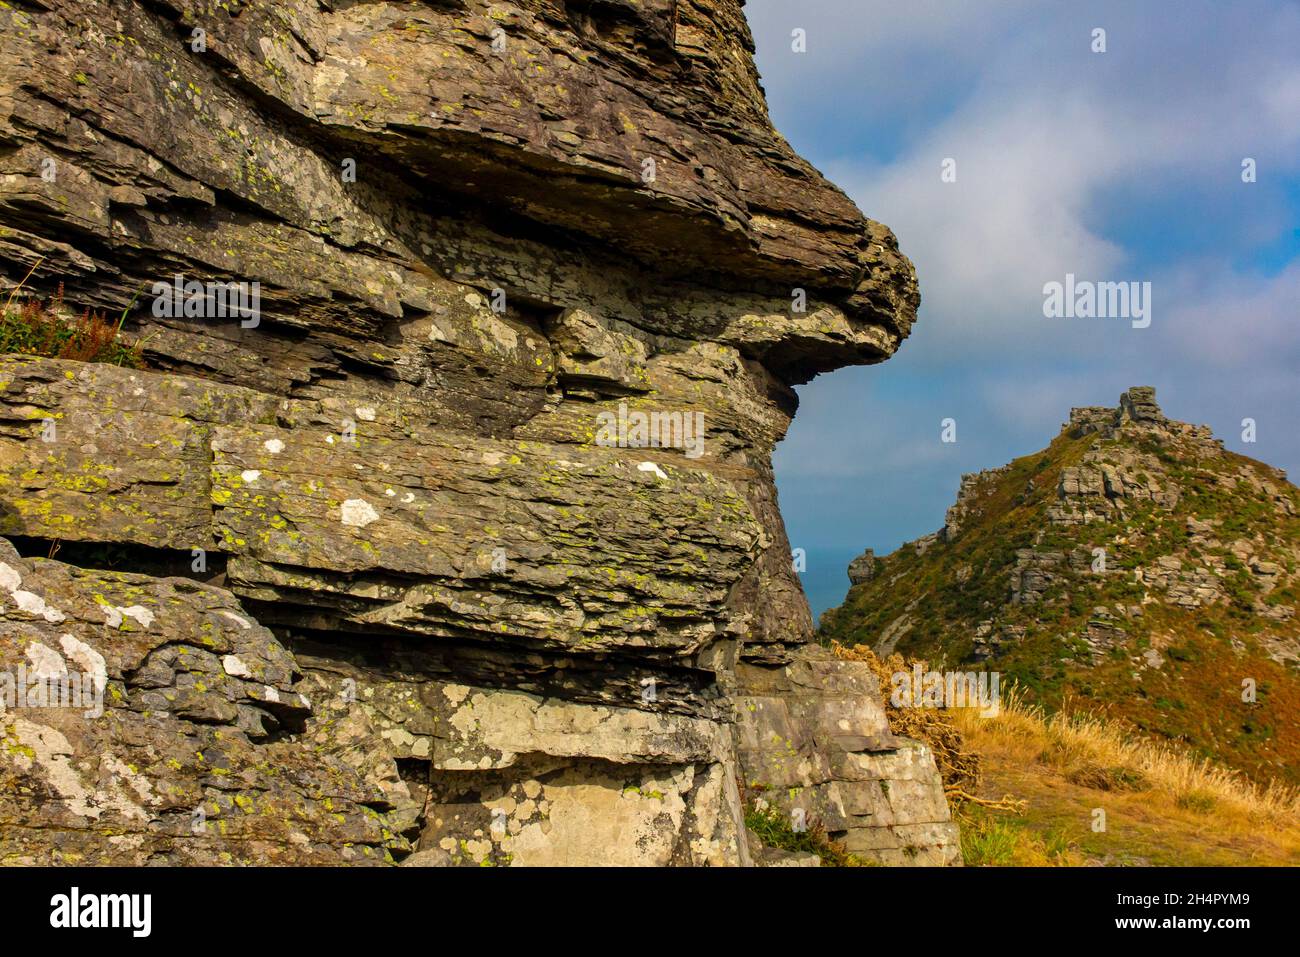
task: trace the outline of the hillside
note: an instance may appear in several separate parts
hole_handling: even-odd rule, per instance
[[[1090,711],[1264,780],[1300,781],[1300,625],[1296,618],[1300,546],[1300,492],[1280,470],[1226,450],[1207,428],[1170,420],[1161,413],[1152,388],[1133,388],[1122,396],[1118,408],[1078,408],[1048,448],[999,468],[964,477],[943,529],[880,559],[868,552],[850,566],[851,587],[844,604],[821,617],[821,638],[926,660],[936,669],[993,669],[1049,710]]]
[[[971,708],[948,712],[966,750],[979,756],[980,781],[973,793],[986,804],[967,802],[955,808],[967,865],[1056,866],[1271,866],[1300,864],[1300,798],[1294,786],[1256,787],[1234,773],[1183,753],[1183,749],[1132,735],[1124,725],[1076,713],[1048,715],[1010,694],[997,714],[986,716]]]

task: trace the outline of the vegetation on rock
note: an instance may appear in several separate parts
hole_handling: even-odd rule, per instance
[[[950,712],[942,709],[902,708],[893,705],[888,694],[892,674],[911,669],[912,664],[897,652],[883,659],[865,645],[849,647],[833,641],[830,649],[839,659],[867,663],[885,693],[886,714],[891,732],[925,743],[932,752],[949,801],[969,800],[982,779],[978,754],[967,748]]]
[[[99,313],[84,308],[79,315],[68,310],[63,301],[62,286],[45,305],[34,299],[17,300],[11,295],[0,311],[0,354],[16,354],[90,362],[99,362],[134,368],[144,367],[140,345],[122,334],[122,326],[126,313],[114,324]]]
[[[745,819],[746,827],[757,836],[764,846],[792,853],[811,853],[817,855],[823,866],[865,866],[865,862],[847,851],[842,843],[831,840],[827,835],[824,824],[818,819],[812,820],[804,830],[797,830],[787,813],[773,806],[754,803],[746,808]]]

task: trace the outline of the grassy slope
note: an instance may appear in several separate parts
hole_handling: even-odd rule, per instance
[[[1004,473],[983,483],[956,541],[936,543],[921,555],[908,545],[879,562],[875,579],[851,589],[845,604],[823,616],[822,638],[875,645],[891,622],[907,614],[913,626],[896,648],[941,668],[955,668],[969,656],[977,623],[989,619],[1026,626],[1026,638],[988,664],[1025,688],[1033,699],[1052,709],[1080,706],[1118,718],[1158,739],[1181,741],[1197,752],[1264,778],[1300,781],[1300,677],[1266,657],[1256,641],[1261,632],[1296,634],[1297,622],[1270,623],[1251,613],[1249,573],[1225,550],[1215,550],[1229,565],[1228,602],[1190,611],[1159,603],[1145,605],[1143,617],[1122,622],[1131,637],[1126,647],[1094,666],[1078,638],[1096,606],[1140,604],[1144,591],[1131,571],[1169,553],[1196,561],[1198,553],[1188,549],[1187,517],[1217,522],[1216,537],[1226,542],[1260,532],[1276,540],[1300,542],[1300,519],[1279,517],[1268,502],[1246,489],[1225,489],[1213,476],[1242,467],[1267,468],[1227,451],[1191,461],[1181,449],[1144,440],[1133,448],[1154,455],[1185,496],[1172,514],[1149,503],[1126,502],[1124,522],[1097,522],[1084,526],[1051,526],[1045,509],[1056,501],[1059,475],[1103,439],[1094,434],[1078,438],[1063,433],[1044,452],[1015,460]],[[1018,549],[1032,546],[1040,550],[1106,547],[1114,575],[1077,577],[1049,592],[1043,603],[1025,607],[1009,606],[1010,578]],[[1159,648],[1166,662],[1161,669],[1136,668],[1132,659],[1150,647]],[[1258,682],[1258,702],[1241,702],[1241,677]],[[1294,585],[1271,594],[1268,601],[1298,603]],[[1294,557],[1278,558],[1294,574]],[[1300,497],[1291,485],[1287,490],[1299,507]],[[959,570],[970,571],[961,584]]]
[[[1012,700],[999,716],[985,719],[972,712],[955,712],[966,746],[979,753],[984,775],[978,796],[994,801],[1009,796],[1024,803],[1020,812],[965,805],[957,809],[966,864],[1017,866],[1068,865],[1300,865],[1300,804],[1294,791],[1251,789],[1238,778],[1191,759],[1173,749],[1130,738],[1123,727],[1104,721],[1044,717],[1042,712]],[[1105,830],[1094,829],[1097,808],[1105,811]]]

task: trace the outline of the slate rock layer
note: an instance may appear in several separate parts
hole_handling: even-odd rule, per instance
[[[889,736],[872,676],[819,652],[776,502],[770,458],[797,406],[792,386],[840,366],[886,360],[909,333],[919,299],[913,269],[891,236],[799,157],[770,126],[738,0],[365,3],[60,2],[0,5],[0,266],[7,285],[43,298],[62,284],[66,303],[125,315],[150,368],[138,370],[16,355],[0,358],[0,596],[0,655],[7,672],[90,680],[105,713],[7,702],[0,716],[0,861],[46,863],[749,864],[744,807],[763,801],[816,817],[861,856],[897,863],[955,861],[956,837],[928,751]],[[160,290],[189,282],[258,285],[255,315],[163,308]]]

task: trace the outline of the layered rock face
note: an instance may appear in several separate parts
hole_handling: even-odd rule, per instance
[[[776,503],[769,455],[795,413],[793,386],[839,366],[885,360],[908,334],[918,300],[912,268],[891,236],[793,153],[769,124],[739,1],[522,0],[519,4],[62,2],[0,6],[0,263],[9,289],[30,272],[23,291],[120,314],[143,347],[147,370],[13,355],[0,364],[0,583],[0,651],[8,674],[98,694],[104,711],[0,700],[0,861],[162,863],[745,864],[753,860],[742,818],[760,800],[815,818],[862,856],[896,863],[955,861],[956,840],[928,752],[889,735],[872,676],[817,650]],[[243,309],[218,308],[238,283]]]

